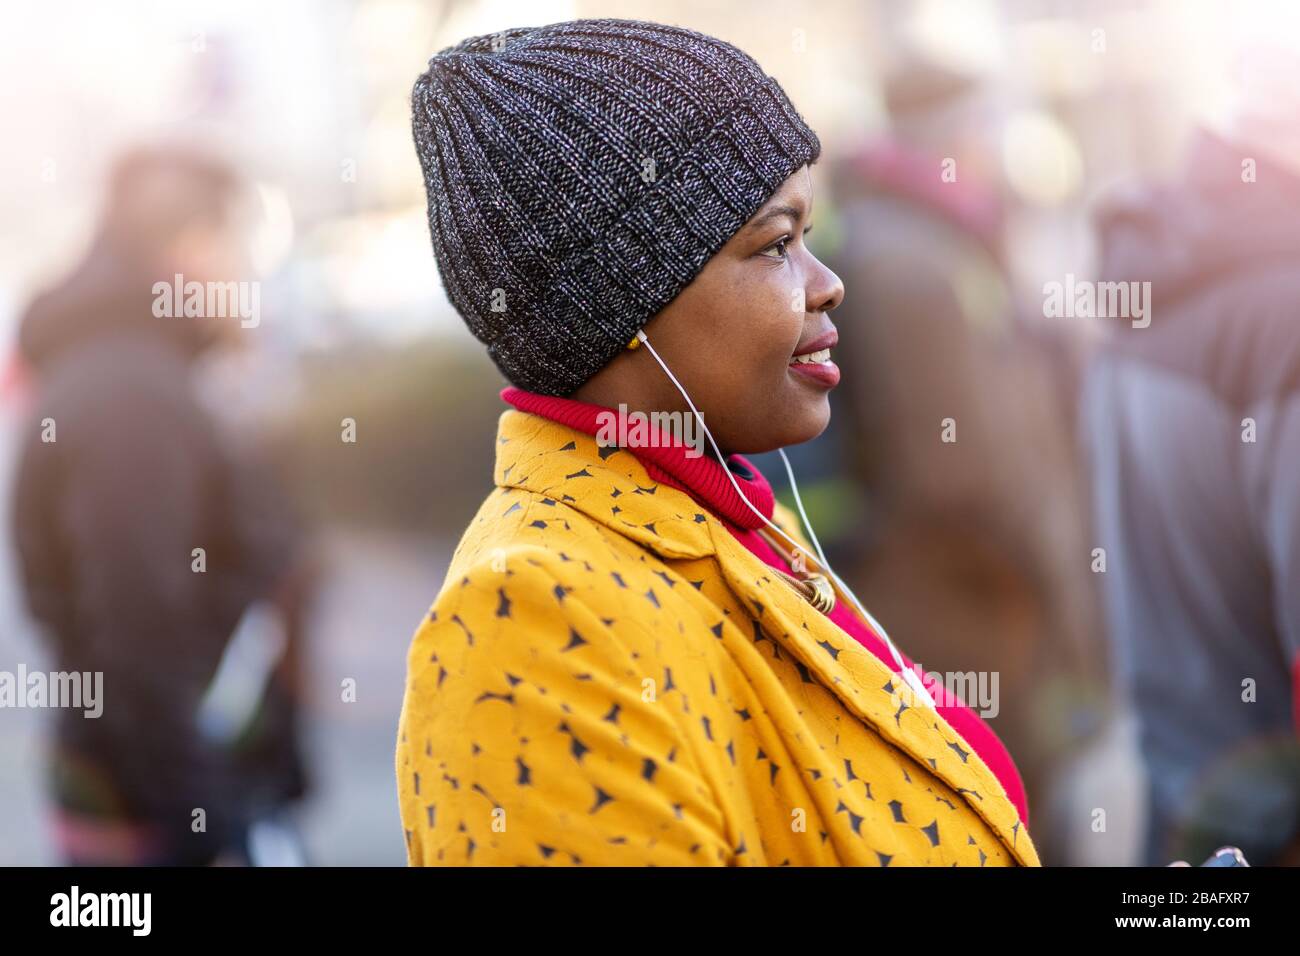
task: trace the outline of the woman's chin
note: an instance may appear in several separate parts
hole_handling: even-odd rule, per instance
[[[829,401],[823,396],[819,401],[809,402],[805,399],[790,407],[798,410],[795,414],[781,413],[761,423],[761,430],[756,429],[754,433],[762,436],[759,441],[748,443],[751,447],[736,448],[740,453],[749,455],[765,453],[814,440],[827,429],[830,419]]]
[[[789,402],[791,413],[787,418],[789,436],[786,444],[798,444],[812,440],[821,435],[829,425],[831,414],[829,397],[831,389],[822,387],[809,388],[807,383],[800,382]]]
[[[801,428],[795,430],[787,445],[796,445],[811,441],[820,436],[829,425],[831,413],[828,398],[824,397],[810,409],[803,420],[806,424]]]

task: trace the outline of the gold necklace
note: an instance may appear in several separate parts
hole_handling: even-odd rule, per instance
[[[818,611],[828,615],[836,606],[836,595],[834,587],[826,576],[816,572],[800,571],[797,577],[778,568],[773,569]],[[795,567],[795,558],[775,537],[767,527],[759,527],[757,531],[791,568]]]

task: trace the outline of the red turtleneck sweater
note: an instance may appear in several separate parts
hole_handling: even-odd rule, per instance
[[[716,516],[734,537],[769,566],[789,572],[788,563],[756,532],[765,523],[741,501],[722,466],[710,455],[686,456],[687,446],[660,431],[658,444],[626,449],[637,456],[652,478],[686,493]],[[1028,809],[1023,783],[1008,751],[987,723],[973,710],[917,669],[900,650],[905,665],[919,675],[944,718],[972,746],[1000,781],[1028,828]],[[542,416],[594,436],[600,431],[601,413],[618,415],[614,409],[570,399],[541,395],[509,386],[501,391],[501,398],[519,410]],[[899,672],[887,644],[851,610],[849,603],[840,599],[828,617],[894,671]],[[774,495],[770,485],[750,461],[737,454],[728,457],[733,466],[732,474],[748,500],[769,520],[773,513]]]

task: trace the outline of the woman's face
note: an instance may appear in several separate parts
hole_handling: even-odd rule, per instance
[[[759,453],[814,439],[829,423],[828,393],[838,380],[840,372],[823,350],[835,343],[835,329],[827,313],[841,303],[844,293],[840,279],[808,251],[803,238],[811,226],[812,201],[811,178],[807,165],[791,175],[756,214],[710,260],[689,286],[644,327],[648,340],[683,385],[724,453]],[[613,407],[624,401],[630,409],[690,412],[683,398],[645,347],[621,353],[571,397]],[[796,362],[795,355],[808,355],[822,361]]]

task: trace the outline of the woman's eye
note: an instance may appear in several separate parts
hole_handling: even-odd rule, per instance
[[[785,259],[786,255],[786,247],[790,241],[789,236],[784,236],[775,242],[770,246],[763,250],[762,254],[768,257]],[[775,249],[779,250],[775,256],[768,255],[770,251]]]

